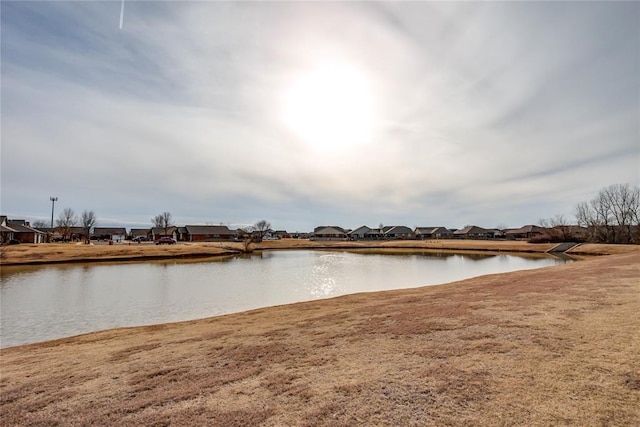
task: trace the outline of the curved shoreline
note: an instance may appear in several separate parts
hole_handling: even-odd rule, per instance
[[[148,244],[87,245],[67,244],[52,244],[3,246],[0,250],[0,265],[5,266],[62,264],[69,263],[125,262],[179,259],[192,259],[235,255],[247,252],[242,243],[234,242],[207,242],[205,243],[184,243],[168,246],[159,246]],[[534,244],[518,241],[482,241],[460,240],[420,241],[413,240],[401,241],[361,242],[349,242],[315,241],[292,239],[285,239],[276,241],[265,241],[258,244],[251,244],[250,251],[269,250],[313,249],[376,250],[416,250],[466,252],[472,251],[479,252],[544,253],[556,246],[556,244]],[[571,255],[605,255],[631,252],[640,249],[638,245],[615,245],[583,244],[566,252]]]

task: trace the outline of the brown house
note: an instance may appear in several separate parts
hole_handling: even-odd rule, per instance
[[[505,231],[505,237],[512,239],[531,239],[532,237],[539,236],[546,232],[547,229],[539,226],[533,225],[526,225],[522,227],[517,229],[510,229]]]
[[[121,241],[125,240],[127,235],[126,228],[122,227],[113,228],[101,227],[94,227],[93,235],[100,239],[106,240]]]
[[[230,230],[227,226],[221,225],[185,225],[188,241],[196,242],[213,241],[233,241],[238,239],[238,232],[234,230]]]
[[[5,216],[1,218],[2,244],[14,240],[23,243],[44,243],[46,239],[46,233],[31,227],[28,221],[22,220],[7,220]]]
[[[313,239],[326,240],[344,240],[348,238],[347,234],[343,228],[335,226],[322,226],[314,228]]]
[[[491,230],[488,230],[481,227],[470,225],[454,232],[454,238],[465,239],[490,239],[494,238],[495,231]]]
[[[414,237],[413,231],[409,227],[403,226],[391,226],[383,228],[383,234],[385,239],[397,240],[404,239],[413,239]]]
[[[149,238],[150,234],[150,228],[132,228],[130,231],[129,235],[131,239],[140,238],[140,237]]]
[[[177,227],[172,226],[166,228],[162,227],[155,227],[151,228],[150,232],[151,240],[156,241],[163,237],[171,237],[177,240]]]
[[[454,237],[454,235],[452,231],[444,227],[417,227],[414,232],[416,239],[424,240],[437,239],[450,239]]]

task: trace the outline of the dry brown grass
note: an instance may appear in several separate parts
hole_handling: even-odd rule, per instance
[[[561,266],[479,277],[447,285],[349,296],[259,310],[197,321],[112,330],[49,342],[1,350],[0,408],[2,425],[262,425],[266,426],[427,425],[640,425],[640,252],[626,254],[595,258]]]
[[[241,245],[236,243],[210,242],[212,243],[193,244],[183,243],[174,245],[132,244],[124,243],[112,245],[91,245],[63,243],[45,244],[25,244],[5,246],[0,248],[0,259],[3,265],[38,264],[62,263],[67,262],[91,262],[114,261],[147,260],[173,258],[181,258],[223,256],[241,253]]]

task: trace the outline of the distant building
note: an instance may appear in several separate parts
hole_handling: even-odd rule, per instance
[[[216,241],[233,241],[238,239],[239,235],[237,230],[230,230],[226,225],[185,225],[187,240],[193,242]]]
[[[445,227],[415,227],[414,234],[416,239],[424,240],[441,239],[452,239],[454,236],[453,232]]]
[[[384,238],[390,240],[398,240],[413,239],[414,237],[413,231],[409,227],[403,226],[391,226],[389,227],[385,227],[382,229],[387,229],[383,233]]]
[[[485,229],[481,227],[470,225],[454,232],[454,238],[463,239],[490,239],[494,238],[494,232],[490,230]]]
[[[348,238],[347,234],[343,228],[335,226],[321,226],[315,228],[313,234],[312,238],[318,240],[344,240]]]
[[[516,229],[510,229],[506,230],[504,234],[507,238],[514,239],[530,239],[535,236],[539,236],[548,231],[546,228],[535,225],[526,225]]]
[[[363,225],[363,226],[357,228],[348,233],[350,239],[353,240],[362,240],[366,238],[368,233],[371,231],[371,228]]]
[[[126,240],[127,235],[126,228],[122,227],[116,227],[112,228],[104,227],[94,227],[93,235],[99,239],[104,240],[111,240],[117,242]]]
[[[22,243],[32,243],[36,244],[45,242],[46,238],[46,233],[31,227],[28,221],[22,220],[7,220],[7,216],[2,216],[0,219],[0,226],[2,238],[2,243],[6,243],[12,241],[18,241]]]

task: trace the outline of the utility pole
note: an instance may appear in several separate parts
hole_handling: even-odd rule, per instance
[[[59,199],[56,197],[52,197],[54,196],[50,197],[50,201],[52,202],[51,222],[51,229],[53,229],[54,208],[55,202]]]

